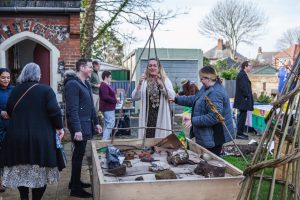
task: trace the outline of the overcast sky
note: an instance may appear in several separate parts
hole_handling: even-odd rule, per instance
[[[162,6],[160,7],[173,9],[180,8],[183,10],[188,10],[189,14],[178,16],[165,24],[160,26],[158,30],[155,33],[156,46],[166,48],[197,48],[201,49],[205,52],[217,45],[217,41],[213,39],[203,37],[198,31],[198,26],[199,22],[205,15],[209,13],[211,8],[217,3],[217,0],[165,0]],[[247,57],[252,58],[256,57],[258,47],[261,46],[264,51],[276,51],[276,42],[283,32],[290,28],[300,26],[300,0],[252,0],[263,10],[268,18],[268,22],[264,28],[266,33],[251,46],[242,44],[238,47],[238,52]],[[143,47],[149,35],[149,31],[140,31],[134,30],[134,35],[138,38],[138,42],[131,44],[127,50],[128,51],[132,50],[138,47]],[[130,31],[130,27],[125,26],[123,30]]]

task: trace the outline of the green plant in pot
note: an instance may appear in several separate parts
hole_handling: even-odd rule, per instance
[[[256,100],[256,102],[264,104],[270,104],[272,102],[272,98],[269,96],[263,93],[261,93],[261,94]]]
[[[235,80],[237,76],[238,72],[239,71],[235,68],[229,68],[231,69],[224,70],[220,72],[220,76],[226,80]]]

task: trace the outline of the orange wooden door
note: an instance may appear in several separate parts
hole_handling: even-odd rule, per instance
[[[50,85],[50,51],[48,50],[43,46],[37,43],[35,48],[34,51],[34,62],[40,66],[41,70],[41,76],[40,83],[41,83],[45,84]]]

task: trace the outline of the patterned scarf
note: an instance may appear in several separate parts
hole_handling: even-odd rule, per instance
[[[152,108],[156,108],[159,107],[160,99],[160,92],[159,87],[157,81],[156,81],[152,78],[148,78],[147,83],[147,88],[150,101]]]

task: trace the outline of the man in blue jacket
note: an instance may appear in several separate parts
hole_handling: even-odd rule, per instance
[[[77,76],[68,76],[65,82],[66,115],[67,119],[68,128],[71,134],[72,139],[74,144],[74,149],[72,157],[72,168],[71,179],[69,185],[71,191],[70,195],[75,197],[88,198],[92,197],[92,194],[87,192],[83,189],[91,186],[90,184],[81,182],[80,178],[81,174],[82,162],[85,151],[87,140],[91,139],[93,135],[94,129],[99,133],[103,130],[99,124],[94,107],[90,84],[87,80],[91,75],[93,69],[91,60],[81,59],[76,62],[76,66]]]
[[[236,91],[235,96],[234,103],[233,107],[238,109],[239,110],[239,114],[237,128],[237,134],[236,138],[238,139],[242,139],[247,140],[249,135],[245,135],[244,132],[245,124],[247,116],[247,111],[253,111],[254,102],[253,97],[251,85],[251,81],[249,79],[247,74],[251,72],[253,66],[251,65],[253,64],[248,61],[244,61],[241,66],[241,69],[236,79]]]

